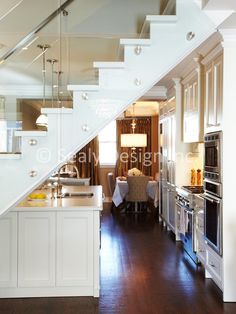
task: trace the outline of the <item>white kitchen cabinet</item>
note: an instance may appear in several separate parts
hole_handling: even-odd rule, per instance
[[[197,65],[195,69],[182,81],[183,87],[183,109],[184,113],[183,120],[183,139],[185,143],[190,143],[199,142],[203,141],[204,129],[204,115],[203,92],[203,73],[202,66],[200,63],[200,58],[195,58],[194,60]]]
[[[222,130],[222,114],[223,92],[223,55],[221,54],[205,65],[205,132],[207,133],[213,131]]]
[[[162,109],[161,114],[162,114],[160,122],[161,137],[160,138],[160,151],[162,154],[162,158],[160,164],[161,179],[160,184],[161,199],[160,206],[160,212],[163,223],[169,227],[174,231],[175,218],[174,211],[174,203],[172,189],[175,184],[175,136],[176,132],[175,119],[175,99],[173,98],[164,104],[162,104],[161,109]]]
[[[56,285],[65,287],[80,286],[93,286],[93,244],[94,246],[93,237],[93,212],[84,212],[61,212],[57,213],[57,233],[59,241],[57,243],[57,259]]]
[[[0,287],[17,287],[17,213],[9,213],[0,218]]]
[[[55,212],[21,212],[19,215],[19,253],[18,260],[19,258],[18,275],[18,287],[53,287],[55,284]]]
[[[206,277],[211,277],[218,286],[221,290],[222,288],[222,277],[223,273],[222,262],[222,258],[213,250],[212,250],[210,246],[206,244],[206,266],[205,264],[206,270]]]

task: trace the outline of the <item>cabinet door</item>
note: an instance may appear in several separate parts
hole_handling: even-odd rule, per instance
[[[9,213],[0,219],[0,287],[17,287],[17,213]]]
[[[207,66],[205,73],[206,86],[205,99],[205,105],[206,109],[205,114],[205,132],[209,132],[214,131],[221,130],[222,126],[222,115],[223,93],[223,55],[220,55],[211,62],[211,64]]]
[[[197,73],[185,87],[184,90],[184,122],[183,126],[184,142],[187,143],[199,142],[201,140],[200,136],[201,112],[201,105],[199,101],[199,88],[200,88],[198,80],[198,75]]]
[[[215,125],[215,115],[214,100],[213,95],[214,97],[213,84],[213,70],[212,66],[211,66],[207,68],[205,75],[205,107],[206,113],[205,111],[205,116],[206,122],[205,120],[206,129]]]
[[[19,287],[46,287],[55,286],[55,213],[49,212],[25,212],[23,213],[19,213],[19,266],[18,281]]]
[[[214,98],[215,116],[215,126],[219,127],[220,125],[221,127],[222,119],[222,113],[223,93],[223,57],[221,54],[214,62],[214,66],[213,64],[214,70],[214,83],[213,87],[214,91]]]
[[[57,214],[57,232],[58,236],[57,249],[57,263],[56,286],[70,286],[93,285],[93,236],[94,232],[93,227],[93,212],[61,212]]]

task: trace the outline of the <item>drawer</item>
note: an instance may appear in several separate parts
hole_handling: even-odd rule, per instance
[[[207,269],[210,273],[211,274],[213,279],[217,284],[220,288],[222,285],[222,258],[210,248],[208,247],[210,246],[206,245],[206,256],[207,264],[206,262]]]

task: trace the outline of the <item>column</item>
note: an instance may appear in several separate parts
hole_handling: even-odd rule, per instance
[[[223,134],[223,208],[222,212],[223,216],[223,297],[225,302],[236,302],[236,291],[235,287],[236,279],[236,215],[235,189],[236,169],[235,165],[236,145],[235,136],[236,138],[236,66],[236,29],[225,29],[220,31],[223,37],[223,120],[222,124]]]

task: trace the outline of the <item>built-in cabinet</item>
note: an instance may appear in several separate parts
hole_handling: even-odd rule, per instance
[[[200,57],[193,60],[196,62],[196,67],[188,76],[184,78],[182,82],[183,86],[183,141],[186,143],[190,143],[199,142],[203,141],[204,129],[204,115],[203,92],[203,68],[200,62]]]
[[[160,151],[162,155],[160,166],[160,200],[161,198],[160,206],[161,216],[165,224],[174,231],[175,227],[175,163],[175,124],[175,103],[174,99],[172,99],[161,105],[160,126],[161,131],[160,142]]]
[[[17,213],[8,213],[0,219],[0,288],[3,287],[17,287]]]
[[[8,297],[47,296],[88,295],[99,296],[99,260],[100,238],[100,211],[86,210],[78,211],[69,209],[66,211],[22,211],[11,212],[0,218],[0,297]]]
[[[55,239],[55,212],[23,212],[19,214],[19,241],[18,264],[18,287],[53,287],[55,284],[55,256],[56,252],[55,247],[56,242]]]
[[[206,253],[206,257],[205,270],[206,278],[212,278],[214,281],[218,286],[220,289],[224,288],[222,286],[223,275],[222,266],[222,257],[220,256],[213,250],[211,248],[209,245],[205,244]]]
[[[58,241],[57,244],[56,285],[64,287],[79,286],[87,286],[93,284],[93,212],[59,212],[57,215],[57,235],[59,239],[65,239],[62,241]]]
[[[218,46],[202,61],[204,65],[205,89],[205,133],[211,132],[213,131],[222,130],[222,115],[223,93],[223,59],[222,50],[221,46]]]

